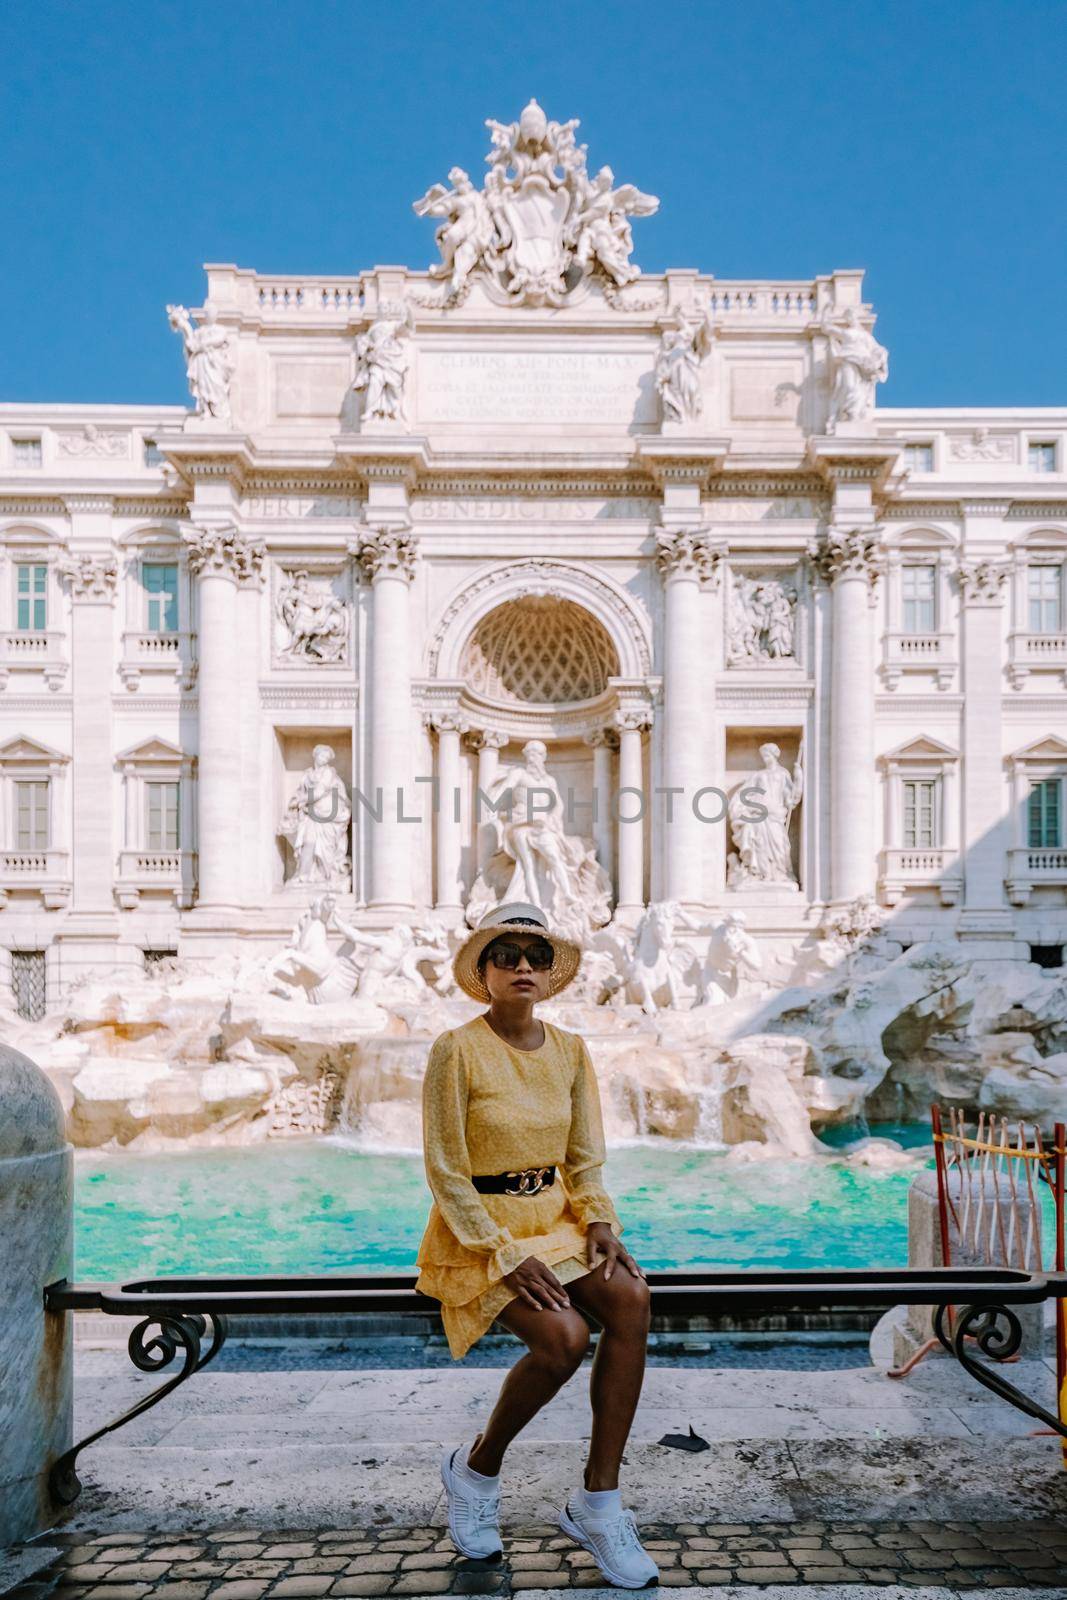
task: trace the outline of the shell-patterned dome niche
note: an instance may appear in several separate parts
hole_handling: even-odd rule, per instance
[[[504,702],[563,704],[595,698],[607,688],[609,677],[620,673],[617,653],[608,632],[596,618],[573,601],[552,596],[529,596],[502,604],[481,621],[463,650],[459,674],[472,692],[484,698]]]

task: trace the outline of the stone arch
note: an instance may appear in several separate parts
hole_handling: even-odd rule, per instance
[[[590,615],[609,640],[617,658],[617,675],[634,681],[646,677],[652,670],[651,626],[646,612],[622,586],[583,567],[553,558],[535,558],[495,566],[463,584],[446,604],[432,632],[425,665],[429,678],[456,679],[461,676],[460,662],[479,627],[491,613],[511,602],[531,597],[544,597],[565,602]],[[595,629],[589,628],[589,648],[595,653]]]

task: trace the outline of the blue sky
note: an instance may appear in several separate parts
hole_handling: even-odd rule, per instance
[[[1067,5],[1039,0],[857,4],[653,0],[585,5],[307,0],[170,4],[160,0],[6,0],[0,14],[6,153],[0,176],[2,282],[0,399],[32,401],[184,402],[179,340],[166,327],[165,302],[201,303],[203,261],[231,261],[267,272],[353,272],[380,262],[426,267],[434,254],[431,223],[414,218],[410,203],[456,162],[479,174],[488,144],[482,119],[514,120],[531,94],[557,119],[580,116],[590,162],[661,197],[659,214],[634,224],[636,261],[646,270],[692,265],[721,277],[799,277],[861,265],[891,365],[881,404],[1067,404],[1065,140]]]

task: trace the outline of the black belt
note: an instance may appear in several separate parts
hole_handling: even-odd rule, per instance
[[[554,1184],[556,1169],[554,1165],[517,1170],[491,1175],[472,1176],[471,1181],[476,1190],[485,1193],[502,1193],[514,1195],[533,1195]]]

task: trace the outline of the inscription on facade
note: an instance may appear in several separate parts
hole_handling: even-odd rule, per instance
[[[250,519],[271,520],[348,519],[360,517],[363,501],[353,496],[307,495],[257,495],[245,498],[241,504],[242,514]]]
[[[653,385],[651,353],[546,351],[424,351],[420,353],[418,379],[418,416],[424,422],[583,423],[622,425],[654,422],[657,418],[657,402]]]
[[[542,522],[624,520],[647,521],[660,511],[660,502],[651,498],[630,496],[607,499],[560,499],[539,497],[511,498],[461,496],[453,498],[416,498],[412,503],[412,516],[420,521],[488,522]]]

